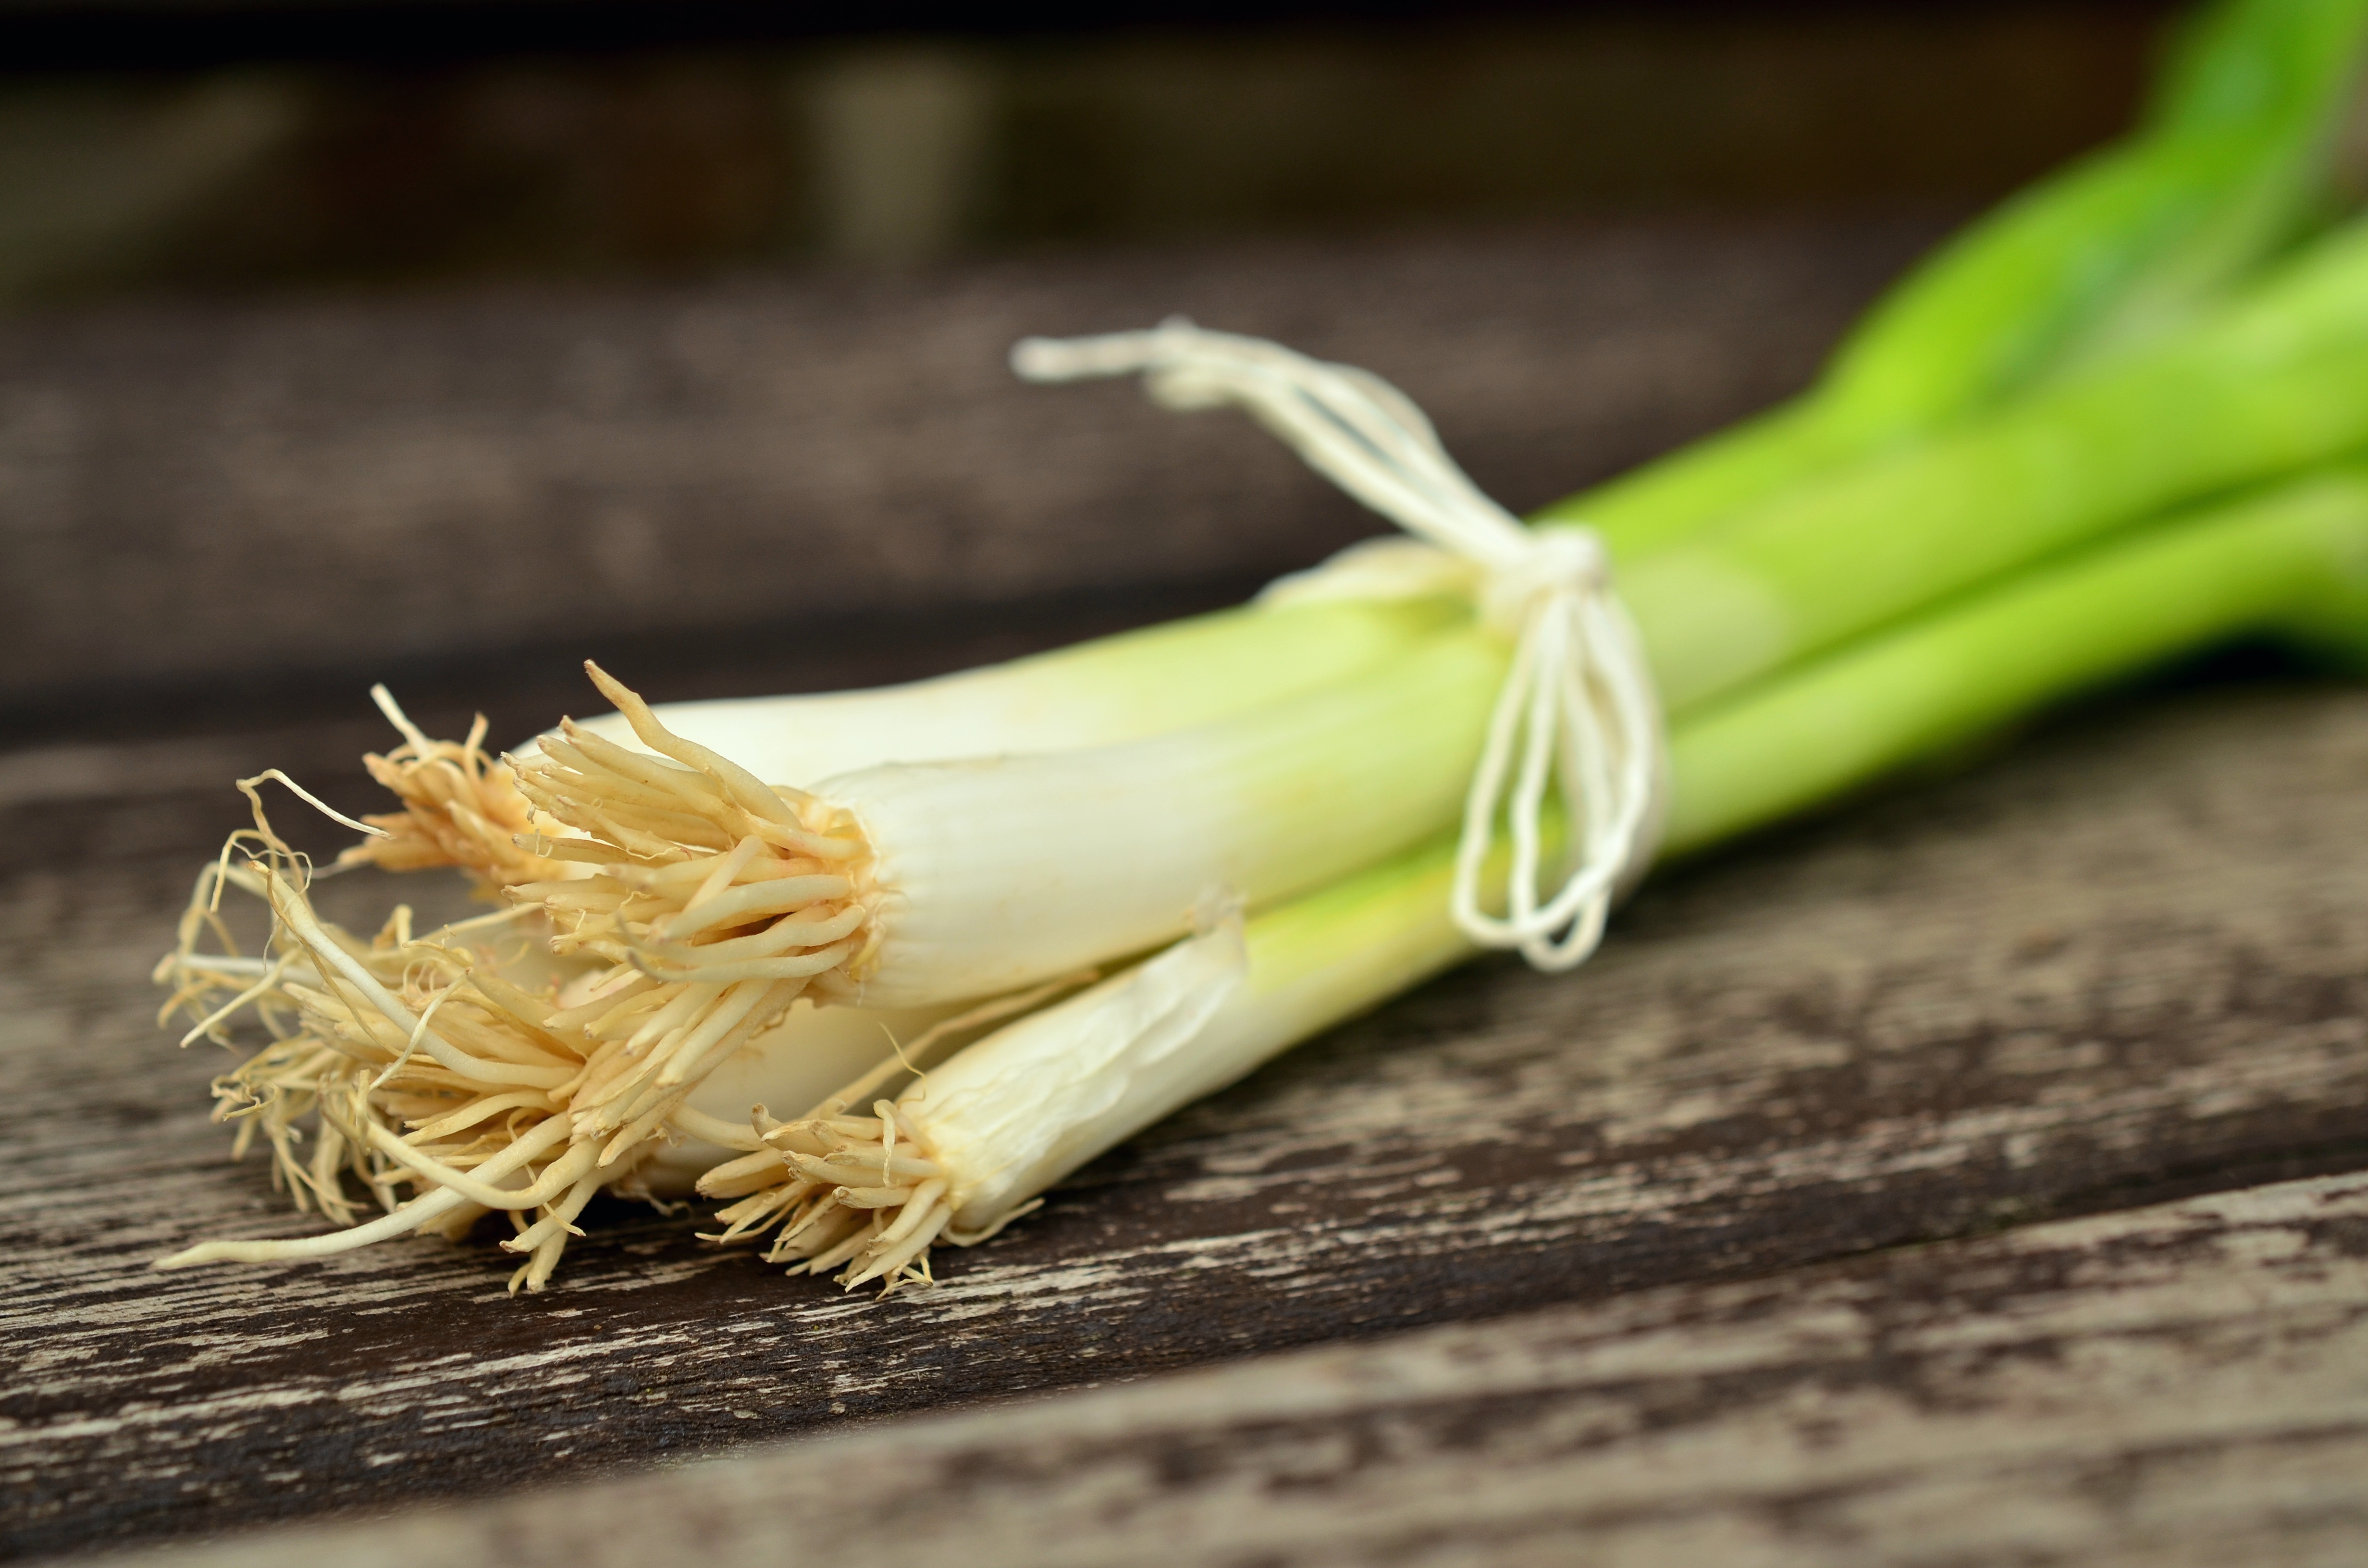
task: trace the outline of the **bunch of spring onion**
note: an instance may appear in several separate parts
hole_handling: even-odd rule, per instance
[[[369,941],[317,919],[306,876],[264,816],[203,877],[165,976],[205,1038],[252,1010],[274,1038],[217,1087],[222,1112],[272,1144],[281,1177],[344,1230],[291,1242],[204,1244],[167,1262],[301,1258],[506,1212],[523,1285],[543,1283],[594,1193],[686,1191],[725,1201],[719,1234],[853,1282],[927,1278],[931,1245],[987,1236],[1086,1159],[1285,1048],[1490,944],[1563,968],[1592,949],[1613,894],[1654,857],[1693,850],[1808,805],[2044,701],[2212,640],[2266,631],[2349,650],[2368,613],[2368,481],[2342,462],[2368,443],[2368,231],[2310,229],[2368,6],[2240,0],[2201,17],[2137,136],[1981,224],[1878,307],[1816,389],[1791,408],[1553,512],[1595,525],[1522,530],[1469,487],[1410,403],[1371,376],[1187,326],[1022,349],[1020,368],[1048,378],[1144,370],[1167,402],[1246,405],[1353,494],[1431,541],[1359,550],[1240,610],[890,691],[657,708],[595,669],[615,715],[561,727],[506,758],[416,733],[370,767],[404,801],[349,858],[392,869],[461,865],[507,904],[500,915],[417,936],[402,912]],[[273,936],[255,958],[233,951],[216,909],[232,888],[268,906]],[[362,1221],[349,1179],[386,1212]]]

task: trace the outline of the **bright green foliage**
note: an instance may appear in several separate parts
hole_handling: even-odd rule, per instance
[[[1635,563],[1622,580],[1672,711],[1679,715],[1746,683],[2056,553],[2220,491],[2261,482],[2368,446],[2368,221],[2325,238],[2257,290],[2193,327],[2034,391],[1997,414],[1886,460],[1858,465],[1748,514],[1709,537]]]
[[[1873,309],[1841,345],[1817,385],[1796,401],[1547,511],[1548,517],[1587,521],[1603,530],[1623,560],[1638,557],[1837,466],[1942,427],[2055,373],[2173,328],[2310,227],[2329,208],[2329,153],[2349,108],[2368,9],[2362,0],[2223,0],[2190,23],[2136,133],[2016,197],[1935,254]]]
[[[1911,761],[1943,751],[2066,695],[2133,675],[2185,651],[2249,634],[2282,633],[2321,644],[2339,635],[2368,653],[2368,472],[2346,468],[2169,521],[1998,585],[1981,594],[1798,667],[1673,733],[1674,801],[1665,847],[1670,854],[1697,849],[1818,803]]]

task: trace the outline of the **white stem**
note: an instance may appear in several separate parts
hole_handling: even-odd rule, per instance
[[[1360,1013],[1470,955],[1474,947],[1451,916],[1446,900],[1455,864],[1451,844],[1443,840],[1250,920],[1236,937],[1222,931],[1181,944],[1131,971],[972,1045],[899,1102],[948,1177],[956,1206],[951,1233],[990,1233],[1035,1195],[1097,1155],[1178,1109],[1226,1085],[1297,1042]]]
[[[1214,726],[1092,752],[877,769],[816,784],[814,793],[854,812],[876,855],[879,945],[856,976],[864,1006],[909,1006],[1009,991],[1172,940],[1189,928],[1191,909],[1212,890],[1224,890],[1253,907],[1321,885],[1411,846],[1452,823],[1482,749],[1489,696],[1502,678],[1504,652],[1493,637],[1471,632],[1443,635],[1363,676]]]
[[[669,730],[733,758],[768,781],[808,781],[887,763],[1043,754],[1123,744],[1224,719],[1246,708],[1314,690],[1364,669],[1469,618],[1468,605],[1445,584],[1388,602],[1372,600],[1265,606],[1201,617],[958,674],[875,690],[666,704],[654,710]],[[627,719],[614,713],[582,722],[585,728],[614,743],[639,746]]]

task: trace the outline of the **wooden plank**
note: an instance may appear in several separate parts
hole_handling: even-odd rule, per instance
[[[1167,595],[1233,597],[1378,526],[1240,417],[1178,417],[1124,387],[1025,388],[1004,367],[1018,336],[1146,325],[1176,311],[1372,366],[1420,399],[1474,475],[1508,504],[1532,507],[1795,385],[1873,289],[1936,233],[1927,222],[1647,223],[1354,244],[1267,244],[983,266],[877,279],[829,272],[700,289],[93,310],[0,323],[0,715],[52,730],[108,722],[269,722],[240,708],[269,696],[441,681],[479,702],[527,668],[564,681],[586,653],[643,671],[688,668],[708,691],[816,684],[847,642],[948,644],[937,619],[993,607],[1068,626],[1112,600],[1141,619]]]
[[[1657,883],[1583,975],[1559,980],[1480,964],[1312,1045],[1093,1165],[1030,1221],[944,1265],[940,1287],[881,1303],[701,1248],[689,1221],[609,1211],[547,1297],[508,1300],[495,1250],[416,1242],[290,1270],[150,1275],[144,1261],[197,1235],[289,1233],[259,1165],[230,1166],[202,1113],[210,1060],[175,1054],[150,1027],[144,977],[200,850],[238,814],[221,794],[25,801],[7,814],[13,857],[0,881],[0,1245],[12,1287],[0,1305],[0,1537],[19,1555],[483,1491],[969,1400],[1123,1378],[1309,1343],[1767,1272],[2046,1215],[2358,1164],[2368,1150],[2368,1063],[2360,954],[2368,950],[2368,698],[2347,689],[2216,690],[2089,717],[1957,781],[1903,793]]]
[[[472,1506],[136,1559],[163,1567],[594,1567],[662,1561],[893,1557],[973,1564],[1165,1563],[1796,1564],[2248,1565],[2359,1562],[2368,1536],[2368,1176],[2289,1183],[1880,1256],[1746,1283],[1662,1288],[1611,1301],[1315,1351],[955,1417],[903,1422],[724,1460]]]

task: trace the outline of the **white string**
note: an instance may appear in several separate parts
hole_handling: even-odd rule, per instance
[[[1452,892],[1452,917],[1479,946],[1519,950],[1540,970],[1567,971],[1593,952],[1623,876],[1651,857],[1663,774],[1659,709],[1635,630],[1613,591],[1600,536],[1578,525],[1529,528],[1479,490],[1446,453],[1427,417],[1398,390],[1361,369],[1314,360],[1267,340],[1205,331],[1178,317],[1153,330],[1067,339],[1026,338],[1011,353],[1015,372],[1035,382],[1143,373],[1154,399],[1178,410],[1240,404],[1335,483],[1422,541],[1372,541],[1270,586],[1269,597],[1382,597],[1463,585],[1474,593],[1486,620],[1517,638],[1466,802]],[[1561,884],[1550,893],[1543,819],[1550,794],[1562,800],[1574,848]],[[1481,887],[1501,816],[1510,837],[1511,867],[1503,915],[1481,908]]]

